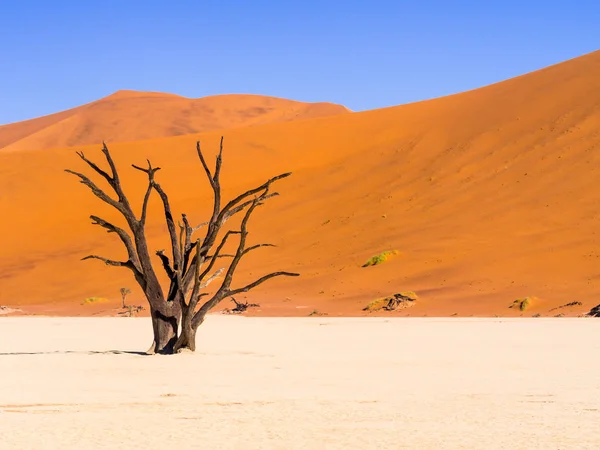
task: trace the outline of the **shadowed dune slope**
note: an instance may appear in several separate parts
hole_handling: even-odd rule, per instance
[[[420,297],[415,306],[394,315],[575,315],[600,303],[600,86],[600,51],[533,73],[473,91],[424,102],[358,113],[225,131],[225,159],[222,182],[228,198],[278,172],[291,170],[295,174],[278,185],[281,195],[260,208],[251,222],[251,241],[276,243],[279,247],[251,253],[241,269],[237,284],[266,272],[281,269],[299,271],[302,277],[276,280],[248,294],[246,299],[262,304],[253,314],[307,315],[315,309],[331,315],[359,315],[369,300],[412,289]],[[70,149],[0,153],[0,207],[4,214],[0,226],[0,304],[19,305],[27,310],[77,314],[99,313],[109,305],[118,305],[118,287],[135,285],[128,271],[93,261],[78,262],[80,257],[93,252],[105,256],[124,257],[117,238],[92,225],[87,217],[91,212],[112,220],[117,216],[61,168],[86,169]],[[133,202],[138,205],[145,188],[143,175],[127,166],[149,158],[163,169],[158,175],[162,186],[170,193],[175,211],[186,211],[193,223],[205,220],[210,210],[210,192],[193,147],[198,138],[212,161],[221,134],[214,132],[112,145],[113,153]],[[160,206],[154,198],[148,231],[155,249],[168,248]],[[368,258],[385,250],[399,250],[397,256],[378,266],[361,268]],[[515,299],[533,297],[526,311],[508,308]],[[108,297],[109,304],[80,306],[85,297]],[[99,145],[85,147],[87,156],[100,159]],[[131,302],[143,302],[137,287],[131,296]],[[552,309],[577,300],[584,305]]]
[[[92,144],[104,141],[115,142],[124,142],[248,126],[348,113],[348,109],[340,105],[328,103],[306,103],[271,97],[255,95],[221,95],[192,99],[170,94],[130,91],[120,91],[98,101],[55,114],[21,122],[0,126],[0,150],[34,150]]]

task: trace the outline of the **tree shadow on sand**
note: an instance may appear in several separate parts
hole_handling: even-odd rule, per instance
[[[95,351],[84,351],[66,350],[64,351],[51,351],[29,352],[0,352],[0,356],[6,356],[29,355],[47,355],[70,354],[93,355],[105,355],[112,354],[127,355],[146,356],[150,356],[148,353],[139,351],[125,351],[117,350]]]

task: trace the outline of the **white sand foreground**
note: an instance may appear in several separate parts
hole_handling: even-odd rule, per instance
[[[144,350],[150,345],[150,319],[0,317],[0,449],[189,449],[600,449],[600,320],[590,319],[516,319],[254,318],[211,316],[198,332],[198,353],[172,356],[143,356],[126,352]]]

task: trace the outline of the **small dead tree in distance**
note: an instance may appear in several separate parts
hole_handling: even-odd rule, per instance
[[[121,289],[120,287],[120,292],[122,299],[122,309],[124,309],[126,308],[126,304],[125,302],[127,294],[128,296],[131,292],[131,290],[129,288],[123,287]]]
[[[256,308],[261,306],[258,304],[252,303],[252,304],[247,301],[243,303],[237,301],[236,299],[232,297],[231,300],[235,305],[235,307],[231,309],[227,309],[223,310],[224,313],[231,314],[243,313],[244,312],[249,308]]]
[[[76,154],[109,184],[116,195],[116,200],[100,188],[86,175],[70,170],[65,171],[78,177],[81,183],[87,186],[96,197],[118,210],[125,219],[131,233],[97,216],[91,215],[92,223],[118,235],[127,250],[128,257],[127,261],[118,261],[95,255],[86,256],[82,260],[97,259],[108,265],[129,268],[148,299],[152,321],[154,340],[148,353],[170,354],[184,349],[195,350],[195,337],[197,328],[202,324],[207,313],[225,298],[253,289],[269,279],[281,276],[299,276],[295,273],[280,271],[267,274],[253,282],[237,288],[230,288],[235,272],[242,258],[255,249],[273,245],[267,244],[247,245],[248,223],[252,213],[268,199],[279,194],[270,190],[272,184],[292,174],[286,173],[271,178],[264,183],[239,195],[222,206],[220,178],[223,149],[222,137],[214,171],[209,169],[198,141],[196,147],[197,153],[213,193],[213,210],[209,221],[196,227],[191,227],[186,214],[182,214],[178,233],[167,194],[154,178],[160,167],[154,167],[147,159],[147,167],[131,166],[147,175],[148,184],[142,204],[139,219],[135,214],[122,188],[118,172],[107,146],[103,143],[102,152],[108,164],[110,173],[104,170],[80,152]],[[158,194],[162,203],[171,246],[171,258],[162,249],[156,252],[170,281],[166,296],[160,284],[151,260],[145,230],[149,198],[154,191]],[[238,229],[225,231],[217,246],[217,239],[226,221],[238,213],[244,213]],[[225,255],[223,250],[227,242],[233,236],[239,237],[235,254]],[[224,271],[223,281],[213,294],[202,291]],[[217,270],[211,274],[218,259],[230,257],[229,267]],[[202,239],[194,239],[193,234],[204,225],[207,229]]]

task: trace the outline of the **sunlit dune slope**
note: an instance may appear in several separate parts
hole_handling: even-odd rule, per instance
[[[259,209],[251,222],[251,242],[269,242],[279,245],[251,253],[239,273],[238,284],[272,270],[300,271],[300,278],[275,280],[248,294],[247,299],[262,305],[253,314],[307,315],[315,310],[332,315],[359,315],[366,304],[375,298],[411,289],[420,297],[415,306],[394,315],[577,315],[600,303],[600,198],[600,51],[482,89],[430,101],[367,112],[237,129],[225,132],[223,180],[227,198],[279,172],[293,170],[293,176],[279,183],[280,196]],[[136,286],[128,271],[78,259],[88,253],[123,257],[118,239],[89,224],[91,212],[112,220],[116,216],[62,168],[86,169],[70,149],[0,153],[0,207],[4,214],[0,226],[0,304],[19,305],[26,310],[76,314],[99,313],[119,303],[118,288]],[[212,161],[221,135],[217,132],[111,145],[131,198],[138,205],[145,188],[144,175],[130,168],[129,163],[142,163],[147,157],[163,168],[158,174],[162,186],[170,193],[175,211],[186,211],[194,223],[205,220],[210,210],[210,191],[193,148],[198,138]],[[159,202],[154,198],[148,231],[155,249],[168,248]],[[368,258],[385,250],[397,250],[400,254],[379,266],[361,268]],[[84,297],[108,297],[109,304],[80,306]],[[534,298],[524,311],[508,306],[524,296]],[[100,160],[99,145],[83,148],[89,157]],[[130,302],[143,303],[139,290],[134,289]],[[583,304],[553,309],[575,301]]]
[[[31,120],[0,126],[0,150],[34,150],[92,144],[104,141],[124,142],[248,126],[340,114],[350,112],[344,106],[328,103],[306,103],[271,97],[255,95],[221,95],[192,99],[170,94],[130,91],[120,91],[103,99],[73,109]]]

